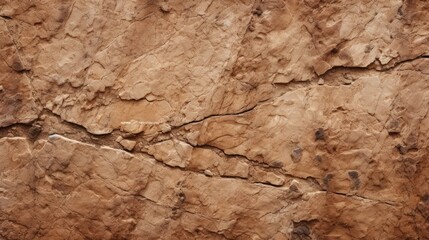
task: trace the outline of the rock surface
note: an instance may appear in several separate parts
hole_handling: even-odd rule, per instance
[[[0,117],[0,239],[284,239],[429,239],[429,2],[422,0],[367,0],[363,1],[325,0],[156,1],[5,0],[0,2]]]

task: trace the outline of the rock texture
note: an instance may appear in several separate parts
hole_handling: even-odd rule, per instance
[[[335,0],[228,0],[222,1],[134,0],[128,1],[96,0],[2,0],[0,4],[0,212],[0,239],[279,239],[429,239],[429,2],[424,0],[371,0],[357,1]]]

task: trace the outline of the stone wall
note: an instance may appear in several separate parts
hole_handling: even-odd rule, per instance
[[[195,0],[186,1],[172,0],[1,0],[0,5],[0,232],[1,240],[64,239],[276,239],[304,240],[313,239],[429,239],[429,0]]]

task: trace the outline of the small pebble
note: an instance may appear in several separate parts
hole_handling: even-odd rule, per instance
[[[213,173],[209,170],[205,169],[207,170],[204,170],[204,174],[207,176],[212,177],[213,175]]]
[[[352,82],[352,80],[348,79],[344,79],[343,82],[345,85],[350,85]]]
[[[61,136],[57,134],[51,134],[50,136],[49,134],[48,140],[56,140],[60,138]]]
[[[169,13],[171,10],[170,6],[166,3],[164,2],[160,4],[160,7],[161,11],[165,13]]]
[[[319,77],[318,84],[319,85],[323,85],[324,83],[324,79],[320,78]]]

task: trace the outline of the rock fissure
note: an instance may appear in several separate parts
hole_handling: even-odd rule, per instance
[[[272,0],[212,1],[83,1],[79,0],[13,1],[0,1],[0,59],[0,238],[5,240],[84,239],[362,239],[425,239],[429,236],[428,173],[429,92],[428,1],[370,1],[350,3],[346,1],[288,1]]]

